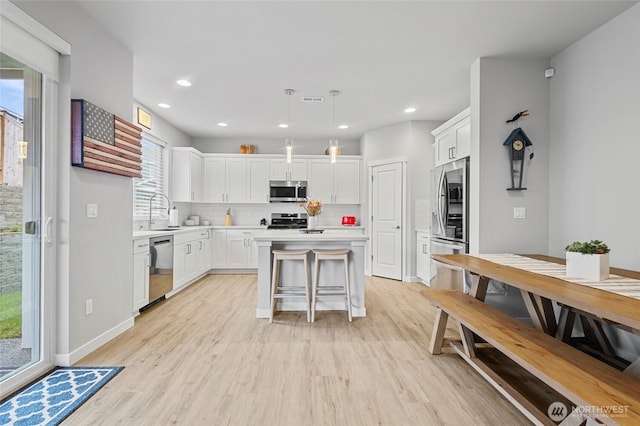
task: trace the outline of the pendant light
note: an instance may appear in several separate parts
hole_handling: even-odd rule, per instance
[[[329,93],[333,99],[332,112],[332,136],[329,140],[329,149],[330,159],[331,163],[336,163],[337,159],[338,151],[339,147],[337,138],[335,135],[335,98],[341,93],[337,90],[331,90]]]
[[[290,136],[290,130],[288,130],[289,136],[285,140],[285,149],[286,161],[289,165],[292,161],[292,156],[293,148],[292,144],[293,142]],[[290,128],[291,116],[291,97],[296,91],[292,89],[285,89],[284,94],[289,97],[288,102],[288,109],[287,128]]]

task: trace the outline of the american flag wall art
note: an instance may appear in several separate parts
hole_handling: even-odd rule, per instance
[[[134,125],[104,110],[85,100],[75,99],[71,101],[72,153],[72,165],[94,170],[132,177],[141,177],[141,128]]]

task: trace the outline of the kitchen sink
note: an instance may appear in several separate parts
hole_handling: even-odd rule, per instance
[[[172,231],[179,230],[182,228],[180,227],[169,227],[167,228],[151,229],[149,230],[153,232],[156,231]]]

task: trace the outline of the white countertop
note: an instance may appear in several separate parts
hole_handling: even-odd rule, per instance
[[[172,235],[180,233],[192,232],[197,231],[208,229],[212,229],[214,226],[182,226],[182,227],[170,230],[165,229],[161,230],[148,230],[134,231],[132,236],[133,240],[165,235]]]
[[[297,242],[310,241],[365,241],[369,239],[369,237],[355,230],[333,229],[328,229],[321,233],[303,233],[296,230],[268,230],[258,233],[254,237],[254,241],[293,241]]]

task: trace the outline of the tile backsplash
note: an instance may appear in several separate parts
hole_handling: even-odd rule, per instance
[[[295,203],[253,204],[223,204],[201,203],[178,203],[173,203],[179,211],[179,216],[181,226],[191,215],[200,215],[200,225],[205,220],[210,221],[212,225],[221,226],[225,225],[225,215],[229,208],[232,216],[232,224],[243,226],[259,226],[262,218],[266,219],[269,224],[272,213],[304,213],[304,209]],[[319,226],[340,226],[342,216],[356,216],[358,225],[361,225],[360,205],[324,205],[319,218]],[[134,222],[134,231],[148,229],[148,220]],[[155,219],[153,227],[160,228],[168,225],[168,218],[166,219]]]

